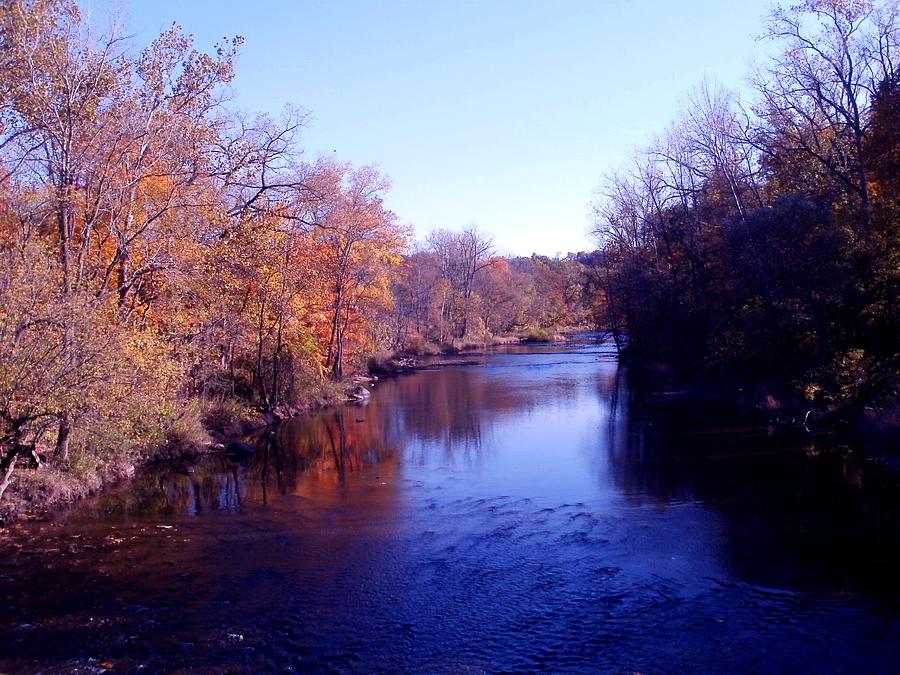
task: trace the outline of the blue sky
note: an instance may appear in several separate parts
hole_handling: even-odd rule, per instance
[[[196,37],[198,48],[209,49],[224,36],[242,35],[246,40],[237,63],[236,106],[277,114],[287,103],[302,107],[312,115],[302,143],[310,159],[323,152],[357,164],[376,164],[394,181],[386,203],[423,238],[434,227],[456,228],[473,223],[493,234],[501,253],[550,255],[594,248],[588,234],[588,204],[603,172],[622,162],[633,146],[643,144],[673,118],[683,94],[705,76],[739,87],[760,45],[755,41],[770,3],[756,0],[734,3],[699,0],[695,2],[532,0],[433,1],[263,0],[238,2],[198,0],[134,0],[124,7],[137,42],[143,45],[175,20]],[[104,11],[104,0],[93,0],[84,6],[96,14]]]

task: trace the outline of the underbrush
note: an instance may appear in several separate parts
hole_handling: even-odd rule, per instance
[[[15,473],[11,487],[0,502],[0,526],[25,515],[39,513],[55,505],[72,502],[97,493],[105,486],[134,475],[135,469],[135,459],[129,454],[102,460],[87,453],[75,453],[70,464],[44,464],[35,469],[22,468]]]

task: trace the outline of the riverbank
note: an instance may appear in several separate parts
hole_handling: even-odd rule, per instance
[[[164,437],[140,447],[135,446],[120,454],[106,457],[93,457],[89,463],[86,457],[77,456],[65,464],[46,460],[54,452],[51,446],[37,446],[36,455],[43,460],[38,465],[20,466],[12,476],[10,485],[0,501],[0,528],[20,520],[40,519],[53,510],[97,494],[130,480],[140,468],[154,463],[175,460],[193,461],[209,454],[223,453],[228,443],[257,435],[289,418],[307,414],[332,405],[361,399],[359,389],[366,378],[349,377],[339,382],[324,382],[314,390],[306,391],[302,398],[290,405],[279,405],[271,410],[264,410],[245,401],[234,399],[207,401],[196,399],[181,402],[179,411],[166,425]]]
[[[573,335],[585,332],[585,327],[566,327],[550,331],[536,329],[478,340],[458,340],[444,344],[423,343],[382,358],[370,358],[366,374],[358,373],[337,382],[325,381],[307,391],[292,404],[281,404],[268,411],[241,400],[204,401],[197,399],[181,402],[179,412],[165,424],[165,436],[141,447],[133,446],[118,454],[104,457],[93,457],[89,464],[82,457],[63,463],[45,461],[36,466],[18,466],[9,488],[0,500],[0,527],[21,519],[37,519],[56,508],[97,494],[130,479],[140,467],[160,461],[180,459],[191,460],[213,453],[222,452],[228,443],[255,435],[286,420],[344,402],[362,401],[368,398],[372,385],[380,379],[394,377],[420,370],[481,363],[478,356],[491,349],[513,345],[567,342]],[[53,447],[38,446],[35,453],[42,458],[52,457]]]
[[[420,342],[382,358],[372,357],[367,365],[370,375],[377,377],[392,377],[427,368],[435,368],[444,366],[474,364],[479,362],[466,359],[494,348],[517,345],[564,343],[570,341],[574,335],[591,333],[591,328],[586,326],[572,326],[550,330],[536,329],[498,336],[491,336],[482,340],[456,340],[445,343]]]
[[[130,479],[140,467],[160,461],[198,458],[211,453],[223,452],[228,443],[254,436],[289,419],[342,403],[366,401],[377,380],[445,366],[476,365],[482,362],[482,356],[493,349],[517,345],[563,343],[589,331],[582,326],[543,331],[536,329],[478,340],[459,340],[445,344],[426,343],[380,358],[370,358],[366,372],[358,372],[337,382],[326,380],[307,390],[293,404],[280,404],[269,411],[240,400],[202,401],[198,399],[180,402],[180,412],[165,425],[165,437],[140,447],[132,445],[120,454],[95,458],[87,465],[82,457],[67,463],[45,462],[37,466],[19,466],[13,477],[13,483],[0,500],[0,527],[17,520],[40,518],[53,509],[97,494]],[[52,457],[53,448],[46,446],[35,449],[40,457]]]

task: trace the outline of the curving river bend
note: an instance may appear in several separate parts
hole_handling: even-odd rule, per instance
[[[369,406],[329,409],[282,426],[276,444],[245,464],[214,455],[193,465],[161,465],[142,471],[131,485],[58,514],[52,521],[20,526],[0,542],[0,672],[261,672],[481,672],[547,670],[555,672],[890,671],[900,668],[898,486],[895,472],[834,441],[786,440],[732,417],[719,403],[658,396],[644,402],[620,370],[608,346],[585,342],[519,349],[484,356],[478,365],[446,367],[379,383]]]

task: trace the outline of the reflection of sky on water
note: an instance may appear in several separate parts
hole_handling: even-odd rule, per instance
[[[594,354],[522,354],[494,356],[486,365],[455,368],[427,372],[386,385],[369,407],[376,409],[385,399],[391,403],[384,413],[399,420],[391,429],[405,451],[405,472],[408,477],[427,481],[443,475],[439,470],[451,470],[463,489],[546,499],[596,498],[599,484],[585,465],[585,454],[592,454],[592,431],[605,421],[607,404],[598,398],[592,382],[600,366]]]

